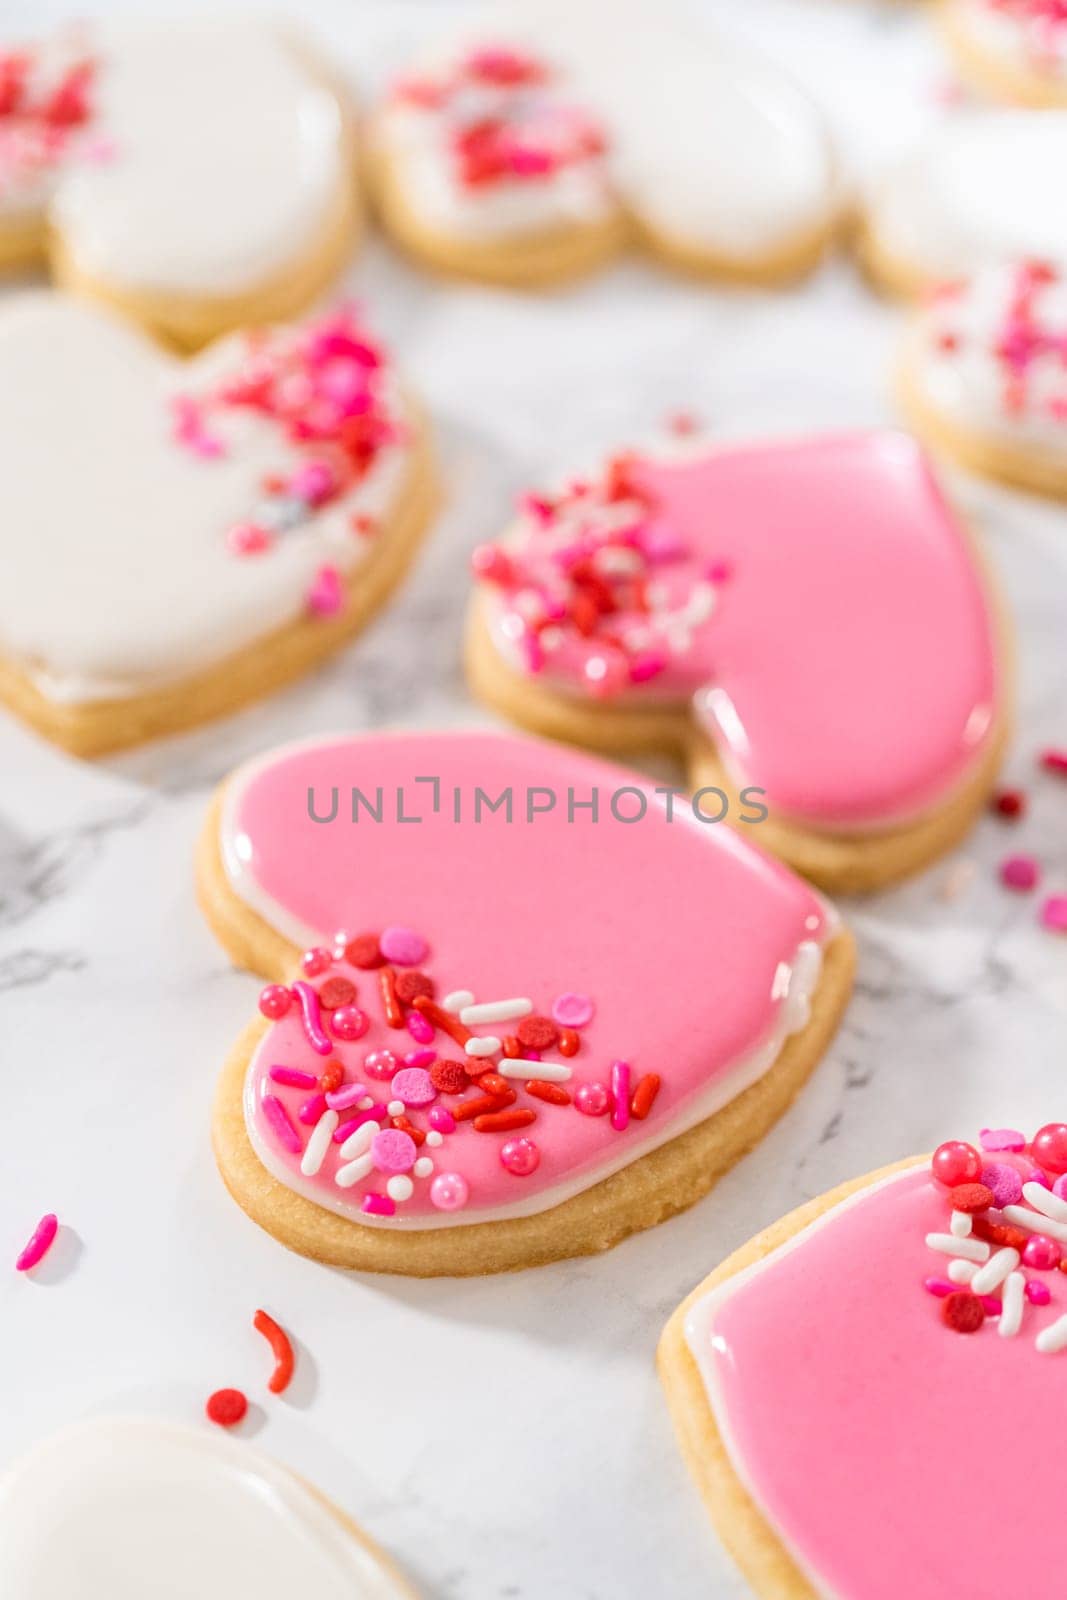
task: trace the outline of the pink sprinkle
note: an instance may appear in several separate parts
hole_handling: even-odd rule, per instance
[[[1041,907],[1040,919],[1043,925],[1052,932],[1067,933],[1067,894],[1048,896]]]
[[[318,569],[306,598],[308,608],[314,615],[325,618],[336,615],[343,607],[345,600],[345,586],[340,574],[336,568],[330,565],[323,565]]]
[[[559,1026],[580,1029],[591,1022],[595,1012],[594,1002],[588,996],[573,992],[567,992],[557,997],[552,1006],[551,1014],[553,1019]]]
[[[436,1059],[436,1052],[431,1049],[421,1049],[408,1052],[403,1056],[404,1066],[411,1068],[429,1068]]]
[[[454,1117],[442,1106],[435,1106],[429,1112],[428,1119],[432,1128],[443,1134],[449,1134],[455,1130],[456,1124]]]
[[[297,470],[289,481],[288,488],[290,493],[314,507],[321,506],[335,494],[338,486],[336,474],[327,462],[314,460],[308,462]]]
[[[513,581],[514,573],[511,561],[506,553],[497,546],[490,544],[482,544],[473,551],[471,558],[472,574],[481,581],[490,582],[502,586],[508,586]]]
[[[272,541],[269,531],[259,524],[251,522],[233,524],[226,532],[226,543],[232,553],[239,556],[261,554],[271,547]]]
[[[369,1193],[364,1196],[361,1210],[368,1215],[391,1216],[395,1214],[395,1202],[387,1196],[377,1193]]]
[[[1052,1185],[1052,1193],[1061,1199],[1067,1200],[1067,1173],[1058,1177]]]
[[[940,1298],[945,1297],[954,1292],[956,1286],[947,1280],[934,1277],[929,1277],[924,1280],[924,1288],[930,1293]]]
[[[706,577],[712,584],[719,585],[727,583],[733,575],[733,570],[731,564],[724,560],[720,559],[709,562],[705,570]]]
[[[298,1120],[305,1125],[314,1125],[319,1121],[324,1112],[328,1109],[325,1095],[320,1091],[302,1103],[298,1112]]]
[[[332,1053],[332,1045],[322,1026],[319,998],[314,988],[304,980],[297,980],[291,986],[298,999],[300,1005],[305,1035],[314,1050],[321,1055],[327,1056]]]
[[[387,960],[401,966],[417,966],[426,959],[429,953],[428,943],[421,935],[408,928],[400,926],[392,926],[384,929],[379,938],[379,945],[382,953]]]
[[[275,1095],[265,1095],[261,1101],[261,1108],[264,1115],[280,1145],[292,1154],[301,1154],[303,1148],[301,1140],[289,1117],[283,1104]]]
[[[1025,1265],[1040,1271],[1051,1271],[1058,1267],[1061,1257],[1061,1250],[1056,1241],[1045,1235],[1036,1234],[1029,1238],[1023,1250],[1022,1259]]]
[[[1044,1306],[1049,1304],[1051,1300],[1051,1294],[1047,1285],[1035,1279],[1031,1279],[1026,1282],[1025,1290],[1027,1298],[1033,1305]]]
[[[980,1142],[983,1150],[990,1152],[999,1152],[1004,1151],[1019,1152],[1024,1149],[1027,1141],[1023,1133],[1010,1129],[982,1129],[980,1135]]]
[[[380,1171],[396,1174],[406,1173],[413,1167],[417,1157],[417,1147],[410,1135],[397,1128],[386,1128],[375,1135],[371,1144],[371,1153],[375,1165]]]
[[[630,1067],[625,1061],[615,1060],[611,1067],[611,1090],[614,1102],[611,1119],[612,1126],[617,1131],[622,1131],[627,1128],[629,1121],[630,1077]]]
[[[1050,748],[1042,752],[1040,763],[1043,769],[1058,776],[1067,776],[1067,749]]]
[[[999,1298],[989,1295],[979,1296],[983,1308],[988,1316],[995,1317],[1000,1315],[1002,1310],[1002,1303]]]
[[[1001,881],[1008,887],[1021,892],[1027,892],[1035,888],[1039,880],[1039,869],[1037,861],[1030,855],[1015,855],[1007,858],[1002,862],[999,871]]]
[[[345,1085],[334,1091],[327,1093],[325,1097],[327,1106],[333,1110],[342,1111],[350,1109],[367,1096],[368,1092],[366,1085],[357,1082]]]
[[[300,1089],[315,1089],[319,1081],[315,1075],[293,1068],[277,1065],[271,1067],[269,1075],[271,1080],[277,1084]]]
[[[648,681],[664,670],[670,659],[665,651],[648,650],[635,655],[630,662],[629,673],[631,682],[640,683]]]
[[[433,1040],[435,1031],[433,1026],[421,1012],[409,1008],[405,1018],[407,1030],[415,1041],[422,1044],[428,1044]]]
[[[1018,1172],[1012,1167],[1004,1163],[993,1163],[983,1168],[980,1180],[992,1191],[997,1207],[1018,1203],[1022,1196],[1022,1181]]]
[[[40,1221],[29,1241],[17,1258],[15,1265],[17,1271],[23,1272],[29,1271],[41,1261],[51,1247],[58,1230],[58,1220],[56,1214],[46,1214]]]
[[[353,1041],[362,1037],[367,1031],[370,1025],[370,1018],[358,1005],[350,1004],[333,1010],[330,1019],[331,1029],[337,1038],[347,1041]]]
[[[382,1121],[387,1115],[387,1107],[383,1104],[375,1104],[355,1117],[339,1125],[332,1137],[334,1142],[342,1143],[355,1131],[369,1121]]]
[[[409,1107],[420,1107],[428,1105],[437,1098],[437,1091],[428,1072],[421,1068],[405,1068],[395,1074],[391,1082],[391,1093],[394,1098],[401,1100]]]

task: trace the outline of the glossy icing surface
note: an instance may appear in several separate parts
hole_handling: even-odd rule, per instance
[[[1067,208],[1055,203],[1067,164],[1067,112],[964,111],[938,126],[914,153],[875,184],[869,205],[875,239],[883,250],[933,279],[964,276],[986,261],[1030,257],[1067,259]]]
[[[1060,0],[953,0],[954,20],[982,51],[1012,67],[1026,69],[1041,80],[1067,82],[1067,10]]]
[[[916,814],[941,800],[963,779],[992,727],[998,692],[991,617],[967,546],[920,450],[904,434],[870,433],[746,447],[698,446],[623,456],[624,487],[534,505],[502,547],[519,572],[494,607],[494,638],[511,661],[578,693],[594,692],[632,702],[696,698],[696,711],[740,782],[762,787],[773,810],[824,827],[877,825]],[[572,629],[558,608],[574,605],[575,552],[593,562],[644,561],[640,605],[625,597],[592,630]],[[631,630],[638,643],[621,662],[617,640],[628,646]],[[538,655],[518,650],[538,630]],[[613,548],[602,555],[597,548],[610,528]]]
[[[961,1592],[986,1600],[1008,1592],[1053,1594],[1063,1559],[1056,1481],[1034,1464],[1040,1440],[1059,1437],[1067,1420],[1063,1358],[1035,1351],[1033,1333],[1067,1311],[1067,1278],[1056,1270],[1040,1274],[1052,1300],[1046,1307],[1026,1306],[1019,1335],[999,1338],[993,1318],[974,1335],[945,1327],[939,1299],[923,1290],[924,1276],[946,1260],[927,1247],[925,1236],[947,1228],[946,1194],[923,1165],[841,1204],[755,1267],[726,1281],[691,1312],[686,1334],[736,1472],[824,1600],[937,1600]],[[989,1512],[975,1531],[976,1493]],[[976,1492],[975,1470],[989,1486]]]
[[[291,474],[313,454],[316,441],[297,437],[256,405],[233,406],[201,425],[199,406],[269,353],[234,334],[189,363],[173,362],[128,324],[79,300],[29,293],[9,303],[0,319],[0,424],[9,454],[0,485],[0,519],[6,531],[5,577],[0,593],[0,647],[54,699],[73,701],[119,697],[180,678],[303,613],[317,574],[327,565],[344,571],[362,561],[374,541],[355,531],[354,516],[382,520],[396,500],[410,453],[401,436],[384,443],[357,483],[253,554],[236,553],[230,532],[260,515],[266,477]],[[374,368],[370,380],[383,408],[402,420],[403,407],[390,366]],[[63,444],[63,471],[56,471],[57,439]],[[304,337],[291,329],[277,345]]]
[[[77,1425],[41,1443],[0,1481],[0,1589],[7,1600],[147,1600],[228,1600],[255,1595],[258,1600],[289,1600],[296,1593],[314,1593],[318,1600],[401,1600],[410,1593],[334,1516],[322,1501],[284,1468],[237,1441],[186,1426],[139,1419],[108,1419]]]
[[[164,26],[134,23],[77,30],[77,54],[92,62],[91,138],[75,142],[34,196],[42,201],[51,190],[50,210],[80,271],[113,285],[137,289],[213,294],[240,293],[311,250],[350,178],[339,101],[301,62],[295,49],[269,27],[251,20],[202,18]],[[24,206],[29,191],[24,184],[16,198]]]
[[[221,842],[231,885],[244,901],[297,944],[323,945],[339,927],[353,934],[400,924],[429,942],[422,966],[436,984],[437,1000],[465,989],[480,1003],[525,996],[543,1017],[565,993],[589,996],[595,1014],[578,1028],[578,1052],[567,1059],[554,1046],[514,1081],[519,1108],[535,1109],[537,1119],[520,1130],[540,1151],[537,1171],[519,1176],[501,1163],[502,1134],[477,1131],[469,1120],[417,1151],[440,1173],[458,1174],[469,1188],[469,1206],[446,1212],[434,1203],[429,1172],[385,1224],[436,1226],[545,1209],[710,1114],[770,1067],[788,1033],[804,1025],[833,915],[811,889],[724,827],[697,823],[679,801],[672,817],[631,772],[558,748],[515,737],[473,734],[353,738],[287,748],[236,775],[229,788]],[[298,1171],[312,1130],[298,1119],[309,1088],[285,1088],[269,1078],[277,1064],[318,1075],[323,1069],[295,1007],[269,1028],[251,1063],[246,1084],[246,1117],[253,1146],[275,1176],[326,1207],[359,1217],[365,1196],[382,1191],[383,1173],[369,1172],[350,1190],[338,1186],[336,1145],[317,1175]],[[528,1097],[522,1081],[559,1065],[568,1097],[589,1083],[610,1084],[612,1064],[625,1059],[634,1085],[646,1074],[660,1074],[661,1088],[647,1117],[617,1129],[611,1119]],[[386,1026],[375,973],[336,961],[325,975],[349,978],[370,1027],[355,1043],[329,1038],[328,1053],[384,1107],[390,1086],[367,1076],[364,1062],[385,1047],[399,1054],[416,1046],[403,1027]],[[299,1140],[284,1150],[261,1108],[266,1093],[283,1102]],[[353,785],[372,800],[382,789],[384,821],[350,820]],[[408,1114],[420,1131],[432,1126],[434,1113],[482,1093],[476,1086]],[[514,814],[473,812],[477,787],[494,799],[510,787]],[[438,1029],[430,1052],[477,1067]],[[333,788],[338,790],[337,820],[317,824],[308,818],[309,788],[319,815],[329,815]],[[646,813],[638,822],[615,821],[610,800],[622,786],[621,814]],[[418,823],[396,822],[397,790]],[[665,886],[683,882],[687,893],[664,903]],[[474,1029],[481,1037],[509,1033],[514,1024]],[[432,811],[433,787],[418,776],[439,778],[439,812]],[[500,1050],[477,1064],[506,1071]],[[598,791],[599,818],[578,806]]]

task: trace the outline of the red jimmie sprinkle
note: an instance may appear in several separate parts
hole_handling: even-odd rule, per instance
[[[559,1036],[559,1029],[552,1020],[544,1016],[532,1015],[522,1019],[517,1026],[516,1033],[520,1044],[526,1048],[540,1050],[551,1048],[557,1043]]]
[[[266,1338],[275,1357],[275,1367],[267,1384],[271,1393],[280,1394],[287,1388],[293,1374],[295,1357],[291,1341],[281,1326],[261,1309],[256,1311],[253,1319],[255,1329]]]
[[[434,984],[427,974],[417,969],[410,969],[400,972],[396,977],[396,994],[400,1001],[409,1005],[419,996],[432,997],[434,993]]]
[[[949,1294],[941,1303],[941,1311],[942,1317],[947,1326],[961,1333],[972,1333],[978,1331],[985,1319],[985,1312],[979,1298],[969,1291],[960,1291]]]
[[[412,1139],[416,1146],[420,1146],[425,1142],[426,1132],[415,1125],[404,1115],[400,1115],[391,1119],[390,1126],[406,1133]]]
[[[1048,772],[1061,777],[1067,776],[1067,748],[1051,748],[1045,750],[1041,756],[1041,766]]]
[[[396,987],[396,975],[392,967],[385,965],[378,970],[378,980],[384,1014],[389,1027],[399,1028],[404,1026],[403,1009],[398,998]]]
[[[372,932],[358,936],[349,942],[345,949],[345,959],[352,965],[361,969],[372,969],[381,966],[384,960],[380,950],[378,936]]]
[[[577,1054],[580,1046],[579,1034],[573,1028],[561,1028],[559,1039],[559,1049],[561,1054],[566,1057],[572,1057]]]
[[[319,1078],[319,1089],[323,1094],[330,1093],[338,1089],[344,1081],[344,1067],[339,1061],[331,1061],[325,1067]]]
[[[226,1388],[215,1391],[209,1398],[205,1407],[206,1414],[209,1420],[222,1427],[232,1427],[241,1421],[247,1413],[248,1402],[242,1391],[232,1388]]]
[[[515,1091],[510,1089],[506,1095],[480,1095],[470,1100],[464,1101],[451,1108],[452,1117],[458,1122],[475,1119],[484,1114],[495,1112],[514,1102],[516,1098]]]
[[[987,1185],[980,1183],[958,1185],[949,1192],[949,1200],[953,1210],[971,1215],[985,1211],[995,1203],[995,1197],[992,1190]]]
[[[531,1109],[516,1108],[477,1115],[474,1119],[474,1130],[480,1133],[505,1132],[528,1126],[536,1120],[538,1114]]]
[[[485,1093],[500,1096],[512,1092],[512,1086],[507,1079],[494,1072],[488,1071],[479,1075],[477,1082],[479,1090]]]
[[[431,1082],[440,1094],[458,1094],[464,1091],[469,1081],[465,1067],[457,1061],[438,1058],[429,1069]]]
[[[1030,1236],[1025,1230],[1011,1225],[994,1223],[982,1216],[974,1216],[972,1223],[972,1235],[980,1240],[1002,1247],[1016,1248],[1021,1253],[1025,1248]]]
[[[414,1006],[433,1026],[446,1033],[458,1044],[465,1045],[472,1036],[471,1032],[453,1015],[427,997],[419,995],[413,1002]]]
[[[1021,790],[1015,789],[1005,789],[995,793],[991,801],[991,807],[995,814],[1007,820],[1017,820],[1025,814],[1027,802],[1025,793]]]
[[[526,1092],[532,1096],[547,1103],[559,1106],[571,1104],[571,1098],[568,1092],[559,1085],[550,1081],[535,1079],[529,1079],[524,1085]]]
[[[502,1043],[503,1054],[509,1059],[516,1059],[520,1057],[522,1048],[518,1039],[513,1035],[504,1036]]]
[[[656,1074],[646,1074],[638,1082],[631,1097],[630,1114],[639,1121],[647,1117],[658,1094],[661,1082],[660,1076]]]
[[[343,976],[335,976],[328,979],[320,986],[318,993],[320,1004],[325,1010],[334,1010],[351,1003],[355,1000],[357,992],[355,984]]]

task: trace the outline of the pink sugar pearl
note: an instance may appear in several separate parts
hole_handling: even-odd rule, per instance
[[[1067,894],[1048,896],[1042,905],[1040,915],[1043,926],[1054,932],[1067,933]]]
[[[379,939],[379,947],[386,960],[402,966],[418,966],[426,959],[429,953],[428,943],[423,937],[411,929],[401,926],[390,926],[383,930]]]
[[[602,1116],[610,1109],[611,1099],[610,1091],[604,1084],[597,1082],[583,1084],[576,1089],[574,1096],[574,1103],[578,1111],[588,1116]]]
[[[1039,878],[1039,870],[1037,862],[1031,855],[1015,855],[1007,858],[1001,863],[999,873],[1002,883],[1007,887],[1020,892],[1028,892],[1035,888]]]
[[[261,1014],[271,1020],[277,1021],[286,1015],[292,1004],[292,995],[286,986],[279,984],[271,984],[261,990],[258,1003]]]
[[[305,976],[312,977],[318,976],[328,970],[332,963],[332,956],[330,951],[322,947],[314,947],[304,952],[300,962]]]
[[[515,1138],[505,1142],[500,1151],[500,1159],[503,1166],[512,1174],[518,1176],[528,1176],[536,1170],[540,1161],[540,1151],[535,1142],[527,1138]]]
[[[391,1092],[393,1097],[402,1101],[408,1107],[420,1107],[428,1105],[437,1097],[437,1092],[428,1072],[422,1068],[406,1067],[394,1075],[391,1081]]]
[[[449,1111],[443,1106],[434,1106],[429,1113],[429,1121],[432,1128],[443,1134],[453,1133],[456,1127],[455,1119]]]
[[[369,1052],[364,1061],[364,1069],[369,1076],[380,1081],[391,1080],[398,1069],[399,1064],[394,1053],[386,1048]]]
[[[552,1006],[551,1014],[553,1019],[559,1026],[578,1029],[588,1025],[592,1020],[595,1011],[594,1002],[588,996],[574,992],[567,992],[557,997]]]
[[[964,1141],[953,1140],[942,1143],[934,1152],[931,1161],[932,1175],[947,1188],[978,1181],[982,1168],[981,1158],[978,1151]]]
[[[466,1181],[461,1175],[454,1173],[440,1173],[434,1178],[430,1188],[430,1200],[435,1207],[443,1211],[455,1211],[465,1207],[469,1197],[469,1189]]]
[[[1024,1248],[1022,1258],[1024,1264],[1037,1270],[1045,1271],[1054,1270],[1059,1264],[1061,1257],[1060,1246],[1052,1239],[1043,1235],[1034,1235],[1027,1242]]]
[[[1026,1282],[1026,1295],[1031,1304],[1041,1306],[1048,1305],[1051,1300],[1051,1293],[1047,1285],[1036,1280],[1031,1279]]]
[[[334,566],[324,565],[318,569],[306,597],[307,607],[313,615],[324,618],[336,615],[343,608],[345,597],[345,587],[341,575]]]
[[[1056,1175],[1067,1174],[1067,1123],[1044,1125],[1035,1135],[1031,1148],[1032,1157],[1045,1171]]]
[[[334,1035],[341,1040],[354,1041],[363,1036],[369,1028],[369,1018],[361,1008],[355,1005],[348,1005],[337,1008],[330,1016],[330,1028]]]
[[[372,1140],[370,1152],[375,1166],[378,1170],[392,1174],[402,1174],[411,1170],[417,1158],[417,1147],[413,1139],[401,1129],[389,1128],[378,1132]]]

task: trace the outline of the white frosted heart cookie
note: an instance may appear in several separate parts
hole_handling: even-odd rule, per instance
[[[990,266],[971,277],[942,286],[915,316],[904,337],[899,373],[901,400],[910,422],[929,444],[971,469],[1018,486],[1062,498],[1067,496],[1067,274],[1049,262],[1023,261]]]
[[[962,111],[941,123],[907,156],[873,181],[866,194],[858,243],[863,262],[875,281],[892,293],[913,297],[939,283],[971,274],[992,261],[1027,258],[1067,260],[1067,207],[1060,203],[1067,164],[1067,112],[991,111]]]
[[[995,606],[964,526],[942,493],[920,448],[905,435],[886,431],[728,445],[692,435],[622,452],[548,493],[527,494],[501,542],[476,550],[466,656],[469,683],[481,699],[529,730],[610,751],[649,750],[679,756],[708,815],[723,817],[831,892],[869,890],[918,869],[951,847],[973,823],[994,781],[1009,720]]]
[[[1067,107],[1067,10],[1061,0],[940,0],[938,18],[961,75],[976,89],[1003,101],[1037,107]]]
[[[578,18],[533,40],[490,38],[458,44],[401,77],[377,117],[372,142],[378,204],[387,229],[412,253],[441,270],[533,286],[591,268],[617,252],[628,236],[641,238],[653,252],[689,269],[744,281],[781,280],[810,269],[828,241],[838,207],[834,163],[819,113],[792,84],[764,62],[695,33],[649,26],[641,18],[616,19],[611,49],[602,48],[602,35]]]
[[[262,21],[202,18],[162,25],[137,22],[72,27],[40,42],[0,50],[0,264],[21,265],[45,256],[62,284],[114,302],[154,331],[183,346],[196,346],[237,325],[289,316],[303,309],[333,278],[352,249],[358,216],[353,127],[345,100],[302,46]]]
[[[188,362],[174,360],[128,323],[77,298],[39,292],[11,300],[0,310],[0,431],[5,441],[5,469],[0,482],[0,521],[5,531],[4,583],[0,586],[0,698],[47,736],[78,754],[97,754],[220,715],[292,679],[342,645],[374,611],[405,570],[432,511],[434,492],[426,429],[401,388],[392,361],[352,307],[325,312],[302,324],[230,336]]]
[[[414,1600],[414,1592],[393,1565],[339,1509],[280,1464],[236,1440],[182,1425],[143,1418],[107,1418],[72,1426],[40,1443],[0,1479],[0,1592],[8,1600],[210,1600],[290,1600],[295,1593],[315,1594],[317,1600]]]
[[[803,882],[728,829],[709,825],[636,774],[564,748],[514,736],[462,733],[323,738],[277,750],[235,772],[208,818],[198,856],[198,894],[211,926],[235,959],[271,981],[259,996],[260,1017],[240,1037],[221,1072],[211,1133],[225,1185],[254,1221],[292,1249],[333,1266],[425,1276],[487,1274],[603,1250],[693,1204],[773,1124],[814,1069],[834,1031],[851,987],[852,943],[831,908]]]

